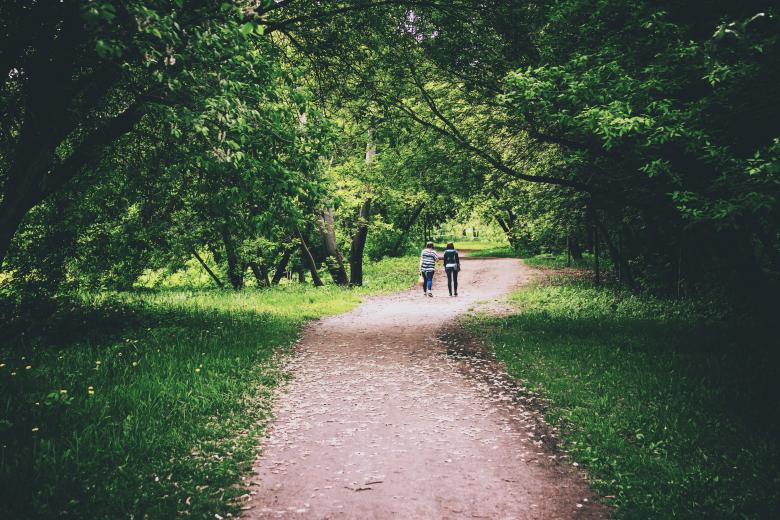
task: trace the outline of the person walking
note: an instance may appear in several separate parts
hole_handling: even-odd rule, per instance
[[[435,264],[439,257],[435,251],[433,242],[428,241],[421,253],[419,270],[423,278],[423,290],[425,295],[432,297],[432,282],[435,271]]]
[[[447,281],[449,293],[450,296],[453,296],[453,284],[454,286],[454,296],[458,296],[458,273],[460,270],[460,264],[458,251],[454,247],[453,243],[449,242],[443,254],[443,261],[447,277]]]

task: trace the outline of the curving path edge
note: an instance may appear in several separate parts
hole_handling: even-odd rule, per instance
[[[501,389],[491,388],[490,377],[472,378],[457,356],[448,355],[446,347],[437,339],[437,332],[460,314],[493,303],[532,278],[535,272],[515,259],[464,259],[458,298],[447,297],[446,278],[439,270],[434,281],[435,298],[425,298],[419,289],[369,299],[349,313],[320,320],[307,326],[288,369],[293,377],[275,403],[275,418],[254,469],[249,500],[244,506],[245,519],[286,518],[327,519],[444,518],[535,519],[607,518],[607,510],[596,502],[581,473],[556,460],[556,455],[545,449],[532,414]],[[502,375],[496,374],[496,386]]]

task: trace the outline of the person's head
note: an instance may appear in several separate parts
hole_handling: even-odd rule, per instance
[[[434,245],[433,242],[429,241],[426,244],[426,248],[431,249],[433,249]]]
[[[446,248],[449,249],[454,249],[454,245],[453,242],[448,242]]]

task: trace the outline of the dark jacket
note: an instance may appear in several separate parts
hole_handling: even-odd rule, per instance
[[[457,265],[456,269],[460,270],[459,257],[457,250],[453,249],[446,249],[443,253],[443,263],[446,269],[448,265],[455,264]]]

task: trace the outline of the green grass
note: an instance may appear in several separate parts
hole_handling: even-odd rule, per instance
[[[518,254],[508,245],[501,245],[503,246],[489,247],[472,251],[469,251],[468,256],[475,258],[486,257],[492,257],[511,258],[518,257]]]
[[[580,260],[571,259],[571,263],[567,267],[567,257],[565,253],[561,254],[543,253],[535,256],[524,258],[524,262],[528,265],[536,267],[559,268],[571,267],[592,269],[594,266],[594,259],[592,254],[588,253],[583,253],[583,258]],[[602,257],[600,260],[602,269],[606,268],[606,259]]]
[[[73,295],[47,307],[47,318],[11,319],[0,352],[0,518],[173,518],[179,516],[213,519],[215,514],[238,513],[231,499],[245,492],[237,484],[253,461],[269,415],[273,389],[285,379],[279,363],[307,319],[343,312],[355,306],[366,295],[411,287],[416,279],[417,258],[413,257],[366,264],[366,286],[352,290],[329,286],[318,288],[293,284],[266,290],[227,291],[175,290]]]
[[[726,320],[716,302],[672,303],[593,288],[585,282],[559,278],[543,285],[518,291],[512,298],[520,313],[508,318],[473,317],[466,322],[475,333],[486,334],[511,374],[526,382],[529,388],[550,400],[545,412],[547,421],[560,427],[565,448],[578,463],[588,468],[593,487],[613,505],[616,518],[644,519],[690,518],[713,519],[739,518],[774,519],[780,505],[780,468],[778,382],[777,332],[746,321]]]
[[[453,242],[456,248],[460,250],[477,251],[485,250],[504,247],[505,243],[493,241],[469,240],[454,240]],[[447,242],[434,242],[435,249],[440,251],[446,248]]]

